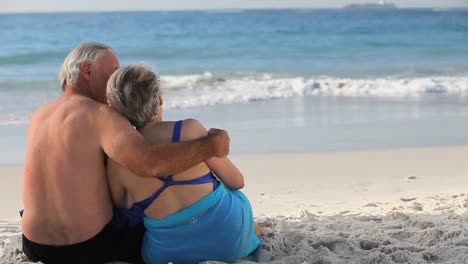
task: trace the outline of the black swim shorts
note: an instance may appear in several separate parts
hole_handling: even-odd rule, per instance
[[[98,264],[115,261],[122,261],[132,263],[142,263],[141,252],[141,246],[145,229],[142,223],[130,228],[117,228],[109,223],[102,231],[92,238],[86,241],[70,245],[58,246],[42,245],[31,241],[23,235],[23,250],[31,262],[35,262],[40,261],[46,264],[64,263],[71,264],[80,264],[85,263]]]

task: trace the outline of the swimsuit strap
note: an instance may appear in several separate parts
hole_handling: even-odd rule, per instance
[[[173,179],[173,175],[166,177],[168,178],[158,177],[159,179],[165,183],[149,197],[139,202],[135,203],[135,207],[136,206],[142,209],[142,211],[146,210],[151,203],[166,189],[171,186],[178,185],[193,185],[198,184],[213,183],[213,191],[219,186],[219,182],[216,178],[211,171],[208,173],[200,177],[190,180],[180,181],[176,181]]]
[[[173,175],[168,176],[167,178],[161,177],[156,177],[164,183],[164,184],[149,197],[139,202],[135,203],[136,206],[141,208],[143,212],[166,188],[171,186],[178,185],[189,185],[209,183],[213,183],[213,191],[218,187],[219,183],[218,181],[211,171],[203,176],[190,180],[181,181],[177,181],[173,180]],[[172,139],[173,143],[180,141],[180,137],[183,121],[184,120],[180,120],[176,122],[175,121]]]
[[[149,206],[164,190],[170,186],[164,181],[164,184],[150,196],[147,198],[139,202],[136,202],[135,205],[136,206],[141,208],[144,212]],[[168,176],[171,177],[173,176]]]
[[[144,211],[167,187],[172,186],[171,182],[172,182],[173,175],[167,177],[167,179],[163,177],[156,177],[159,179],[164,182],[164,184],[150,196],[147,198],[139,202],[135,203],[135,205],[139,207]],[[174,143],[180,141],[180,137],[182,126],[183,120],[175,121],[172,138],[172,143]]]
[[[214,176],[211,171],[207,173],[207,174],[200,177],[194,179],[181,181],[177,181],[173,180],[173,177],[169,177],[166,179],[160,179],[166,183],[164,184],[168,186],[181,185],[191,185],[209,183],[213,183],[215,186],[215,181],[217,184],[217,180]]]
[[[180,140],[181,131],[182,127],[183,120],[180,120],[175,122],[174,127],[172,139],[172,143],[179,142]]]

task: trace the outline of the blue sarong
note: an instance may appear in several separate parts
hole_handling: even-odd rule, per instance
[[[196,263],[208,260],[231,262],[251,254],[260,244],[260,240],[254,233],[255,227],[251,205],[246,196],[240,191],[227,189],[222,183],[218,188],[191,206],[160,220],[144,217],[144,223],[147,230],[144,237],[142,249],[142,254],[146,263],[153,264],[173,262],[174,263]]]

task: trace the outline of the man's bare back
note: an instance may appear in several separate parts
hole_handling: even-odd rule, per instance
[[[71,95],[62,97],[40,108],[31,119],[25,167],[24,188],[24,195],[25,212],[23,216],[23,232],[29,239],[41,244],[54,245],[61,245],[77,243],[93,237],[112,219],[112,206],[107,188],[107,181],[104,163],[105,155],[101,148],[96,123],[96,115],[99,108],[105,106],[89,98],[79,95]]]
[[[72,51],[67,57],[62,68],[61,79],[64,94],[59,98],[43,106],[33,114],[30,123],[23,181],[23,196],[24,212],[22,220],[23,240],[23,248],[28,257],[38,261],[59,263],[73,261],[77,263],[103,261],[92,258],[97,255],[107,260],[125,260],[113,255],[119,251],[115,246],[127,247],[132,242],[114,232],[109,223],[113,217],[111,198],[106,175],[105,164],[106,156],[138,175],[145,177],[166,176],[180,172],[215,155],[221,157],[227,155],[229,150],[229,138],[226,132],[221,130],[212,130],[210,135],[199,140],[174,144],[152,145],[144,140],[143,136],[131,126],[130,122],[106,104],[106,83],[112,73],[120,66],[115,53],[110,47],[99,43],[83,43]],[[140,257],[139,248],[135,248],[130,257]],[[69,246],[65,251],[62,246]],[[88,55],[91,59],[82,58]]]

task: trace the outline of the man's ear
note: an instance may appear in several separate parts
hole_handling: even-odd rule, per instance
[[[80,65],[80,74],[84,79],[88,80],[92,77],[90,77],[91,73],[91,68],[92,64],[88,61],[83,61]]]

